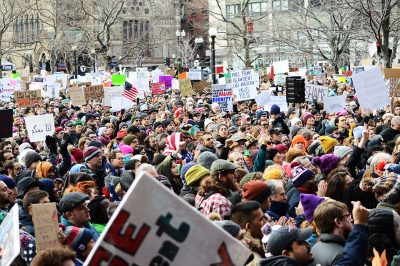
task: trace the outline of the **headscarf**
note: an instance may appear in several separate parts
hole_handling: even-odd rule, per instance
[[[296,135],[292,140],[292,142],[290,147],[293,148],[294,148],[294,145],[298,143],[303,143],[304,145],[302,153],[304,155],[306,154],[306,150],[307,142],[305,138],[303,137],[305,136],[300,135]]]
[[[48,178],[48,172],[53,165],[49,162],[45,161],[43,162],[39,162],[36,168],[36,173],[39,178]]]

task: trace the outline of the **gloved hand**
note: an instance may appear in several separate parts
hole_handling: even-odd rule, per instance
[[[45,143],[50,152],[50,153],[57,154],[57,141],[54,137],[50,136],[46,136]]]

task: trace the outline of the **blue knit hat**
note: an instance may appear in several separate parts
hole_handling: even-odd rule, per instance
[[[196,163],[192,162],[188,162],[190,163],[186,163],[185,166],[184,164],[181,170],[181,178],[184,179],[186,172],[192,167],[196,165]]]
[[[276,115],[280,114],[280,107],[278,105],[274,104],[271,106],[270,114],[271,113],[272,115]]]
[[[86,249],[87,245],[93,237],[93,236],[90,230],[85,228],[79,228],[75,226],[67,226],[64,232],[65,237],[63,243],[63,244],[68,246],[79,254]]]
[[[2,181],[6,184],[9,189],[14,189],[16,186],[17,185],[15,181],[9,177],[4,175],[0,175],[0,181]]]

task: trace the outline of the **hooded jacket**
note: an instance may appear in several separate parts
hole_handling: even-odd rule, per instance
[[[164,176],[168,178],[168,180],[170,183],[172,188],[177,195],[179,195],[183,186],[183,185],[182,181],[179,176],[176,177],[172,176],[171,170],[172,158],[171,156],[167,156],[163,161],[162,163],[158,165],[156,169],[159,174]]]

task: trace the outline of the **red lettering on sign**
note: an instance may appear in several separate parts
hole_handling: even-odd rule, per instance
[[[221,262],[212,264],[209,266],[232,266],[234,265],[231,259],[226,246],[225,242],[223,242],[220,246],[218,250],[218,253],[220,257],[222,260]]]

